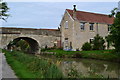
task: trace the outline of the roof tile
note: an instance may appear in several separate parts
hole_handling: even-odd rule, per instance
[[[95,13],[81,11],[77,11],[76,14],[76,18],[81,21],[85,21],[93,23],[100,23],[113,24],[114,20],[114,17],[111,17],[111,19],[108,15]],[[73,10],[67,9],[66,9],[71,16],[73,17]]]

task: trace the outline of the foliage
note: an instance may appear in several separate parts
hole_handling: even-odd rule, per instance
[[[8,47],[9,50],[12,46],[14,50],[23,51],[24,52],[28,52],[30,50],[30,46],[28,42],[24,40],[18,40],[20,41],[14,40],[15,41],[11,41],[8,45],[7,47]]]
[[[63,50],[62,46],[61,48],[52,47],[50,48],[47,47],[46,49],[46,45],[44,49],[43,47],[41,50],[43,52],[50,50]]]
[[[15,42],[11,41],[10,42],[7,46],[8,50],[9,49],[14,45],[17,44]]]
[[[104,46],[105,41],[101,36],[100,37],[98,33],[94,38],[94,40],[92,42],[93,46],[93,50],[104,50],[105,46],[105,44]]]
[[[32,55],[25,54],[20,52],[15,51],[11,52],[4,50],[2,51],[4,52],[8,62],[11,66],[15,72],[18,77],[21,78],[61,78],[63,77],[62,72],[58,69],[56,65],[55,65],[51,62],[47,60],[43,59],[41,59]]]
[[[92,47],[90,43],[87,42],[83,44],[82,49],[82,50],[86,51],[91,50]]]
[[[69,78],[79,78],[80,76],[76,68],[75,67],[77,66],[71,66],[69,71],[67,75],[68,75]]]
[[[119,43],[120,37],[120,12],[114,12],[118,9],[116,8],[110,12],[113,13],[110,15],[115,16],[114,22],[111,27],[110,36],[111,40],[114,45],[115,49],[117,53],[120,53],[120,41]]]
[[[28,44],[25,40],[21,40],[16,43],[16,47],[17,47],[22,51],[27,52],[30,48],[29,42]]]
[[[7,13],[9,9],[6,2],[4,2],[1,0],[0,1],[0,19],[4,20],[5,22],[8,17],[10,15],[8,14]]]
[[[107,44],[107,50],[108,48],[109,50],[110,46],[114,46],[112,44],[111,35],[109,35],[105,37]]]
[[[53,54],[57,57],[60,57],[65,58],[63,57],[70,58],[86,58],[93,59],[104,60],[111,61],[120,62],[120,57],[119,59],[120,55],[120,54],[113,54],[115,53],[114,50],[98,50],[84,51],[70,51],[56,50],[47,50],[47,52],[54,52],[57,54]],[[62,56],[63,55],[65,56]]]

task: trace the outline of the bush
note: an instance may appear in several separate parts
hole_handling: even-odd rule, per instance
[[[90,43],[87,42],[83,44],[82,49],[82,50],[86,51],[91,50],[92,47]]]
[[[93,46],[93,50],[104,50],[105,48],[105,44],[104,46],[105,40],[103,39],[104,38],[98,35],[100,34],[97,34],[94,38],[94,40],[92,42]]]

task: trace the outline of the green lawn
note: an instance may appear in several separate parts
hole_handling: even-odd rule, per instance
[[[15,73],[18,78],[62,78],[63,76],[62,72],[58,69],[56,65],[51,63],[50,61],[44,59],[40,59],[37,57],[36,57],[33,55],[23,54],[25,53],[15,51],[9,52],[11,51],[2,50],[3,53],[5,53],[6,58],[9,65],[11,66]]]
[[[70,51],[56,50],[47,50],[47,52],[54,52],[57,54],[53,54],[57,57],[60,57],[65,58],[63,57],[77,58],[88,58],[93,59],[106,60],[111,61],[120,62],[120,54],[113,53],[115,52],[112,50],[100,50],[86,51]]]

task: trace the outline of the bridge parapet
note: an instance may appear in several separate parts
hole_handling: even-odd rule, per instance
[[[60,31],[57,29],[40,29],[26,28],[11,28],[5,27],[1,27],[0,29],[1,29],[0,33],[5,34],[28,34],[41,35],[53,36],[60,37]]]

